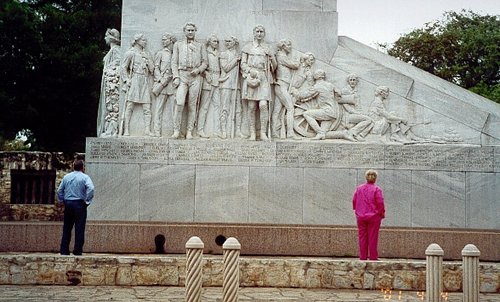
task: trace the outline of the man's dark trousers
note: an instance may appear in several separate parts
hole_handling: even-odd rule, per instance
[[[69,200],[65,201],[63,233],[61,241],[60,250],[61,255],[69,255],[69,247],[71,239],[71,232],[74,225],[75,229],[75,240],[73,254],[76,255],[81,255],[83,251],[87,213],[87,204],[82,200]]]

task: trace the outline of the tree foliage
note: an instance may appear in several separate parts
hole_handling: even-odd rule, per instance
[[[95,126],[102,69],[102,59],[107,50],[104,40],[104,33],[108,27],[120,28],[121,18],[121,0],[6,0],[1,2],[0,19],[0,104],[0,137],[11,138],[21,129],[31,129],[41,149],[67,151],[84,151],[85,137],[95,135]]]
[[[445,12],[443,19],[425,24],[423,28],[414,30],[398,39],[392,47],[388,48],[387,53],[393,56],[456,84],[500,103],[500,73],[499,69],[500,59],[500,17],[488,15],[483,16],[470,11],[463,11],[459,12]]]

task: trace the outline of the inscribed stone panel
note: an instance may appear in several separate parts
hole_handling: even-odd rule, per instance
[[[273,143],[253,142],[230,140],[194,140],[190,141],[182,140],[170,140],[169,146],[170,148],[170,162],[177,164],[190,164],[213,165],[234,165],[257,166],[275,166],[276,145]]]
[[[168,140],[163,139],[143,138],[136,137],[134,138],[87,138],[86,145],[86,160],[89,164],[91,162],[114,163],[167,163],[168,159]]]
[[[489,172],[493,171],[494,162],[493,155],[493,147],[481,147],[441,146],[402,146],[390,145],[385,147],[385,168],[390,169],[434,170],[455,171],[474,171]]]
[[[276,159],[278,166],[293,167],[336,167],[340,168],[361,167],[383,167],[384,151],[384,147],[379,145],[350,144],[348,143],[318,143],[314,142],[306,143],[301,143],[277,142]]]

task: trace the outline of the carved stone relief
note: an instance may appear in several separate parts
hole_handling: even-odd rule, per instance
[[[110,47],[110,49],[103,59],[103,73],[101,83],[101,90],[98,113],[97,124],[97,135],[100,137],[117,137],[119,132],[119,127],[118,123],[119,119],[120,72],[120,65],[121,61],[120,52],[120,34],[118,30],[114,29],[108,29],[105,34],[105,41]]]
[[[168,133],[162,127],[162,120],[167,119],[172,121],[173,133],[170,137],[176,139],[227,139],[269,140],[273,139],[314,140],[337,139],[353,142],[368,142],[388,144],[445,143],[462,143],[463,139],[454,129],[449,128],[441,135],[434,135],[425,138],[418,134],[418,126],[425,126],[431,122],[416,123],[403,114],[387,110],[386,104],[390,101],[390,87],[380,86],[375,89],[370,107],[366,106],[367,101],[360,102],[359,84],[361,79],[355,74],[347,75],[345,87],[339,89],[328,79],[325,71],[315,66],[316,60],[312,52],[299,53],[293,48],[291,39],[283,38],[273,46],[265,41],[266,32],[264,26],[258,25],[253,28],[253,40],[240,48],[239,39],[233,36],[219,37],[216,33],[208,36],[204,44],[196,39],[197,26],[189,21],[183,28],[184,37],[178,40],[170,32],[162,35],[162,47],[153,57],[147,49],[147,38],[142,34],[135,34],[132,45],[121,60],[119,48],[119,33],[115,29],[106,31],[106,40],[111,48],[105,58],[97,127],[99,137],[128,136],[131,117],[135,105],[141,105],[144,123],[143,136],[165,137]],[[166,104],[172,105],[174,110],[164,117]],[[119,107],[120,90],[123,98],[124,109]]]

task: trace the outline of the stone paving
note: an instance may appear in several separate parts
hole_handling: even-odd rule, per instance
[[[39,302],[50,301],[58,302],[69,301],[121,301],[125,302],[142,301],[166,301],[179,302],[184,301],[184,287],[141,286],[137,287],[125,286],[121,287],[113,286],[39,286],[35,285],[25,286],[0,285],[0,301],[9,301],[16,302],[35,301]],[[422,301],[421,293],[409,291],[386,293],[380,291],[360,290],[335,290],[313,289],[269,288],[247,288],[240,288],[239,295],[239,301],[338,301],[346,302],[355,301]],[[222,301],[222,287],[210,287],[202,289],[202,302]],[[500,302],[500,294],[480,294],[480,302]],[[462,301],[462,293],[450,293],[446,301]]]

